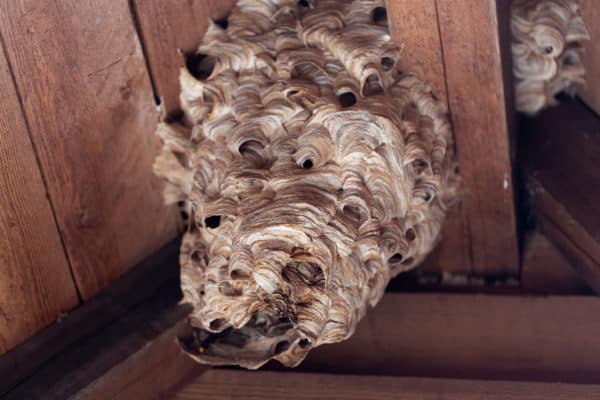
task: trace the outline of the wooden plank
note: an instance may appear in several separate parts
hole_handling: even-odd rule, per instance
[[[580,4],[582,15],[585,21],[592,40],[585,41],[583,44],[585,51],[583,60],[586,70],[586,88],[580,94],[582,98],[596,113],[600,114],[600,68],[597,67],[600,65],[600,26],[597,21],[600,21],[600,11],[597,0],[580,0]]]
[[[505,36],[504,25],[508,26],[507,3],[500,0],[497,8],[496,0],[469,0],[458,2],[450,0],[436,0],[444,60],[449,103],[456,140],[461,175],[464,183],[463,205],[467,219],[467,229],[470,234],[473,272],[480,275],[490,275],[517,274],[519,269],[512,167],[511,162],[511,140],[510,135],[513,117],[509,75],[510,53],[501,45],[500,32]]]
[[[158,116],[152,100],[152,90],[127,1],[121,0],[43,2],[31,0],[17,2],[1,0],[0,28],[19,91],[23,97],[23,103],[33,142],[38,154],[50,197],[78,287],[84,299],[88,299],[129,268],[176,236],[177,216],[175,209],[164,208],[161,193],[162,184],[152,173],[152,162],[160,147],[159,141],[153,133]]]
[[[561,106],[547,110],[534,119],[526,119],[522,125],[524,135],[521,158],[526,169],[536,217],[542,231],[572,262],[573,266],[587,283],[600,294],[600,211],[597,206],[600,202],[600,177],[597,172],[600,161],[600,119],[576,100],[563,99]]]
[[[176,0],[167,2],[159,0],[134,0],[133,3],[156,92],[167,114],[175,114],[180,110],[179,97],[180,90],[179,83],[179,69],[185,65],[183,54],[195,50],[199,44],[206,30],[210,18],[217,20],[224,18],[237,0]]]
[[[0,57],[0,267],[0,354],[4,353],[37,331],[59,318],[61,314],[76,306],[79,301],[49,202],[15,89],[4,53]]]
[[[174,400],[220,400],[244,398],[248,400],[285,399],[295,400],[352,399],[441,400],[506,400],[543,400],[600,399],[600,385],[574,385],[555,383],[455,380],[419,378],[404,378],[380,376],[365,376],[270,372],[237,371],[213,369],[202,374],[175,396]]]
[[[387,0],[386,5],[391,36],[401,49],[401,56],[400,65],[402,69],[415,72],[423,79],[430,83],[434,93],[442,102],[447,103],[447,97],[444,68],[444,64],[439,29],[437,21],[437,14],[435,0]]]
[[[183,353],[174,339],[175,333],[178,328],[176,326],[166,330],[154,340],[150,341],[122,363],[116,365],[106,373],[72,396],[71,400],[138,399],[170,399],[172,394],[208,368],[199,364]]]
[[[94,391],[88,391],[84,398],[113,398],[108,393],[118,394],[131,379],[136,384],[141,384],[140,379],[152,376],[157,380],[151,385],[154,390],[158,390],[158,384],[178,366],[177,356],[180,352],[174,340],[173,328],[190,312],[188,307],[176,305],[181,298],[178,276],[176,242],[160,251],[158,257],[148,261],[123,277],[112,287],[95,299],[85,304],[62,322],[64,328],[58,327],[66,338],[53,334],[45,340],[36,339],[29,347],[23,348],[16,359],[29,365],[28,358],[38,359],[38,351],[47,346],[54,348],[59,347],[60,351],[49,358],[45,353],[43,363],[36,363],[28,376],[22,376],[16,385],[0,392],[3,399],[63,399],[70,398],[103,376],[113,376],[116,380],[108,387],[103,387],[100,397],[93,397]],[[182,355],[181,360],[186,370],[193,371],[196,365]],[[150,359],[143,355],[149,352],[150,356],[158,356],[160,360]],[[169,362],[169,368],[162,369],[161,361]],[[0,365],[7,366],[1,357]],[[176,350],[174,356],[170,350]],[[128,365],[123,371],[122,365]]]
[[[171,284],[170,292],[178,293],[177,285],[179,272],[177,263],[181,240],[175,240],[139,265],[127,272],[97,296],[64,317],[60,323],[53,324],[24,343],[0,357],[0,396],[9,391],[20,382],[32,376],[49,360],[71,347],[77,347],[77,343],[83,339],[99,333],[108,325],[116,321],[132,309],[152,298],[166,284]]]
[[[420,77],[431,84],[434,95],[447,105],[447,95],[442,50],[437,19],[435,0],[411,0],[405,1],[387,0],[386,5],[391,36],[401,49],[401,55],[400,66],[405,70],[415,72]],[[469,251],[470,237],[465,225],[466,218],[462,205],[458,204],[455,208],[450,211],[446,223],[441,235],[441,242],[423,264],[423,269],[430,272],[439,271],[449,271],[455,273],[470,273],[472,268]]]
[[[600,333],[600,321],[591,317],[600,311],[600,299],[593,297],[535,297],[434,294],[387,294],[379,305],[360,323],[356,333],[350,340],[339,344],[323,346],[313,350],[297,371],[310,372],[479,379],[494,379],[595,384],[600,383],[600,348],[596,345]],[[203,369],[182,354],[174,340],[178,320],[182,321],[189,309],[175,307],[177,298],[164,294],[177,292],[177,282],[171,281],[163,286],[144,303],[128,309],[117,319],[91,334],[86,335],[40,366],[34,374],[24,379],[5,395],[7,399],[38,398],[43,392],[44,398],[119,399],[163,397],[189,377]],[[36,349],[31,348],[20,358],[35,357]],[[285,369],[271,363],[268,368]],[[53,346],[50,340],[44,345]]]
[[[499,379],[510,380],[557,381],[575,383],[600,383],[600,348],[597,341],[600,336],[600,319],[592,317],[600,313],[600,299],[595,297],[559,296],[526,296],[427,294],[394,294],[385,294],[381,303],[367,314],[352,338],[345,342],[320,347],[312,351],[300,367],[300,371],[354,374],[419,376],[469,379]]]
[[[590,294],[591,290],[577,273],[571,264],[563,254],[541,233],[537,231],[532,231],[525,236],[521,276],[521,285],[524,290],[531,291],[536,293],[557,294]]]

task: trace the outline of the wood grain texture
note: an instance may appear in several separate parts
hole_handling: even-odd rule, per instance
[[[509,380],[556,381],[576,383],[600,383],[600,348],[597,344],[600,336],[600,319],[591,317],[600,313],[600,299],[595,297],[557,296],[526,296],[427,294],[393,294],[385,295],[381,303],[361,321],[354,336],[347,341],[314,349],[298,370],[313,372],[330,372],[352,374],[419,376],[471,379],[500,379]]]
[[[158,138],[153,134],[158,116],[152,100],[152,90],[127,1],[73,1],[50,2],[1,0],[0,27],[31,131],[32,140],[38,154],[58,223],[78,286],[84,299],[88,299],[125,271],[175,236],[177,220],[175,210],[164,208],[161,195],[162,183],[152,175],[152,161],[159,148]]]
[[[287,372],[237,371],[213,369],[202,374],[175,396],[175,400],[222,400],[243,398],[249,400],[282,399],[299,400],[343,399],[347,400],[380,399],[415,400],[506,400],[545,400],[600,399],[600,385],[572,385],[556,383],[548,383],[456,380],[400,377],[315,374]]]
[[[4,53],[0,53],[0,258],[0,354],[15,346],[40,329],[46,326],[78,304],[78,297],[48,199],[15,89]]]
[[[189,307],[176,305],[181,298],[177,266],[177,247],[174,243],[161,250],[158,258],[149,260],[124,276],[112,287],[65,318],[64,339],[48,331],[46,340],[36,339],[29,348],[22,348],[18,359],[28,366],[37,364],[11,386],[0,384],[0,397],[7,400],[38,399],[48,400],[73,398],[92,399],[120,398],[127,399],[145,399],[150,394],[158,396],[191,372],[198,371],[198,365],[181,352],[175,340],[176,325],[191,311]],[[48,359],[44,346],[62,349]],[[37,360],[41,349],[43,359],[40,364],[27,358]],[[0,357],[0,368],[5,363]]]
[[[597,169],[600,164],[600,118],[576,100],[563,99],[560,106],[546,110],[534,119],[526,119],[522,125],[523,139],[521,158],[526,170],[536,217],[542,231],[572,262],[573,267],[596,292],[600,293],[600,192],[600,176]]]
[[[162,103],[167,114],[174,114],[180,109],[179,100],[179,69],[185,65],[184,54],[196,49],[207,28],[210,17],[216,21],[226,16],[237,0],[176,0],[172,1],[152,0],[134,0],[133,3],[146,53],[156,92]]]
[[[179,270],[177,263],[181,241],[177,239],[161,249],[139,265],[126,272],[106,289],[80,307],[72,311],[58,323],[52,325],[0,357],[0,398],[20,382],[34,375],[45,363],[69,349],[76,349],[75,353],[79,352],[78,344],[85,338],[92,338],[96,335],[103,336],[108,325],[115,324],[127,313],[143,304],[148,308],[148,304],[164,285],[172,284],[170,293],[177,294],[171,297],[173,303],[177,302]]]
[[[401,48],[401,55],[400,66],[405,70],[415,72],[418,76],[431,84],[434,95],[446,104],[448,100],[447,96],[443,58],[435,0],[387,0],[386,5],[388,16],[390,32],[394,40]],[[446,224],[441,234],[441,241],[422,266],[426,271],[449,271],[455,273],[470,273],[472,268],[469,251],[470,241],[469,233],[466,229],[466,217],[462,204],[458,204],[448,215]]]
[[[590,294],[590,288],[577,273],[569,261],[546,236],[538,231],[532,231],[526,235],[523,248],[523,255],[521,277],[521,287],[525,290],[537,293],[562,294]]]
[[[480,275],[490,275],[517,274],[519,265],[511,156],[512,99],[508,71],[510,55],[501,43],[500,32],[506,33],[508,2],[501,0],[468,0],[458,2],[451,0],[436,0],[444,60],[449,103],[453,123],[464,190],[463,205],[467,219],[467,229],[470,235],[473,272]]]
[[[581,10],[582,14],[592,39],[583,43],[585,51],[583,59],[586,70],[586,88],[580,94],[584,101],[600,115],[600,24],[597,22],[600,21],[600,8],[597,0],[580,0]]]
[[[347,342],[315,348],[296,372],[308,372],[508,380],[599,384],[600,352],[596,344],[600,333],[600,323],[591,316],[600,312],[600,299],[593,297],[534,297],[431,294],[387,294],[376,308],[361,322],[355,335]],[[204,369],[183,354],[174,340],[179,321],[183,320],[190,310],[176,306],[177,298],[168,293],[177,293],[177,281],[156,284],[157,291],[144,301],[124,310],[120,316],[92,333],[83,333],[79,340],[39,366],[33,375],[23,378],[18,385],[6,393],[0,392],[7,399],[62,399],[66,398],[95,399],[169,398],[171,391]],[[32,347],[21,357],[36,357],[37,349]],[[44,341],[45,346],[53,346],[51,341]],[[271,364],[268,368],[284,368]],[[121,296],[117,296],[115,302],[121,302]]]

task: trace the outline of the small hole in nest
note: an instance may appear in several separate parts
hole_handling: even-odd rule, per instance
[[[418,175],[421,174],[427,170],[429,166],[429,164],[426,160],[420,159],[415,159],[412,163],[414,173]]]
[[[546,54],[551,54],[553,51],[554,50],[552,46],[546,46],[545,48],[544,46],[543,52]]]
[[[385,7],[376,7],[372,12],[372,18],[373,22],[377,25],[383,26],[387,26],[388,25],[387,16],[387,11]]]
[[[425,202],[427,202],[431,201],[433,197],[431,193],[427,192],[424,197]]]
[[[356,103],[356,96],[351,92],[346,92],[339,95],[338,98],[339,101],[341,106],[345,108],[350,107]]]
[[[393,265],[401,262],[403,258],[402,254],[398,253],[395,253],[388,261],[389,263]]]
[[[371,74],[366,80],[363,90],[364,95],[369,96],[373,95],[382,94],[384,90],[382,85],[377,74]]]
[[[309,339],[305,338],[304,338],[299,341],[299,346],[304,349],[305,348],[309,347],[311,345],[311,341]]]
[[[226,320],[222,318],[218,318],[213,320],[209,323],[209,328],[212,330],[217,331],[221,329],[225,325],[226,321]]]
[[[214,21],[215,24],[219,26],[223,29],[226,30],[228,26],[228,18],[226,17]]]
[[[191,259],[193,263],[198,264],[202,261],[202,252],[199,250],[195,250],[191,255]]]
[[[302,163],[302,167],[305,169],[311,169],[313,166],[313,161],[309,159],[307,159]]]
[[[231,270],[230,275],[231,279],[236,280],[250,279],[250,275],[244,271],[243,271],[239,269],[236,269],[232,271]]]
[[[410,228],[406,231],[405,235],[406,239],[410,242],[414,241],[416,239],[416,235],[415,231],[411,228]]]
[[[180,211],[180,217],[183,222],[187,225],[189,221],[189,216],[185,211],[181,210]]]
[[[391,57],[383,57],[381,60],[382,69],[385,71],[391,70],[395,63],[395,59]]]
[[[215,216],[210,216],[205,219],[205,225],[209,228],[215,228],[219,226],[220,225],[221,217],[220,215],[213,215]]]
[[[290,347],[290,343],[287,341],[282,341],[276,344],[274,351],[274,354],[279,354],[285,351]]]
[[[310,4],[308,0],[298,0],[297,3],[300,7],[304,7],[306,8],[310,7]]]
[[[238,150],[240,154],[248,153],[252,152],[256,153],[265,147],[258,141],[256,140],[247,140],[239,146]]]
[[[196,79],[200,80],[204,80],[208,78],[212,73],[214,69],[215,65],[215,58],[212,56],[204,54],[193,53],[186,55],[186,66],[188,70]]]
[[[298,94],[298,90],[294,90],[296,89],[288,91],[288,95],[292,96]]]

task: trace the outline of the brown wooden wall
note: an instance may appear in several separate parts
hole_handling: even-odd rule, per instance
[[[584,64],[586,68],[586,86],[580,94],[584,101],[598,114],[600,114],[600,23],[600,3],[596,0],[580,0],[582,14],[592,39],[583,43],[585,51],[584,58]]]
[[[178,70],[183,64],[182,52],[191,51],[200,40],[210,18],[224,18],[235,0],[63,0],[59,2],[34,0],[0,0],[0,35],[3,53],[0,62],[0,185],[0,353],[6,351],[94,295],[128,269],[177,235],[179,223],[176,211],[162,205],[161,182],[152,176],[151,165],[159,144],[153,133],[161,112],[176,113],[178,106]],[[402,47],[404,68],[414,71],[430,81],[437,96],[447,103],[454,127],[463,183],[463,201],[451,215],[440,247],[427,263],[427,269],[481,275],[517,275],[519,267],[511,154],[512,104],[508,74],[510,63],[506,50],[507,0],[387,0],[388,15],[393,36]]]

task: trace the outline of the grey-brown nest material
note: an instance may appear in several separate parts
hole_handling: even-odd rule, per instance
[[[311,348],[348,339],[369,307],[377,305],[391,277],[416,266],[432,249],[440,231],[448,204],[455,198],[457,181],[451,132],[444,105],[432,96],[430,86],[411,74],[398,71],[399,49],[391,40],[385,22],[383,0],[338,1],[241,0],[229,16],[227,29],[212,23],[189,66],[181,71],[181,100],[184,116],[182,123],[161,123],[157,130],[165,145],[155,163],[155,173],[167,179],[166,202],[185,202],[191,220],[181,247],[182,286],[184,301],[194,306],[189,318],[189,332],[181,336],[182,347],[198,361],[211,364],[235,364],[254,369],[273,358],[290,367],[299,364]]]
[[[527,114],[534,114],[543,109],[557,104],[555,96],[562,92],[573,94],[577,86],[584,84],[585,69],[582,60],[583,49],[580,42],[589,39],[589,34],[579,10],[578,0],[514,0],[512,4],[511,18],[513,70],[515,81],[516,109]]]

